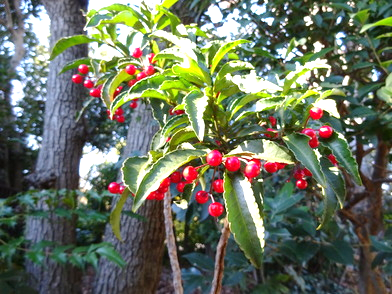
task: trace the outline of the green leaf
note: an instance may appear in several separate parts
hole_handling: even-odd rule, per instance
[[[237,40],[235,41],[229,42],[222,45],[218,50],[212,60],[211,68],[210,70],[211,74],[214,72],[219,63],[226,54],[235,47],[241,44],[246,43],[250,43],[250,41],[246,40]]]
[[[161,131],[161,132],[164,137],[168,137],[173,130],[179,126],[183,124],[187,124],[189,121],[188,117],[185,115],[175,115],[167,121],[167,122],[163,127]]]
[[[208,97],[198,90],[194,90],[184,97],[185,107],[185,111],[189,118],[189,120],[199,140],[203,142],[205,130],[205,123],[203,117],[204,112],[208,104]]]
[[[332,136],[328,139],[324,139],[320,138],[320,143],[324,146],[328,147],[332,152],[332,153],[336,158],[339,164],[345,168],[349,174],[353,177],[355,181],[358,185],[363,185],[359,174],[357,162],[353,156],[348,144],[346,140],[343,135],[339,133],[335,130]],[[314,172],[311,170],[312,174]]]
[[[254,266],[258,268],[262,265],[264,242],[264,226],[263,221],[260,215],[259,207],[256,201],[250,182],[241,175],[239,174],[230,174],[225,171],[224,180],[224,191],[223,195],[225,202],[230,229],[233,234],[236,241],[244,253]]]
[[[272,210],[271,208],[272,215],[276,215],[279,214],[284,213],[290,208],[299,202],[304,198],[304,194],[298,194],[296,195],[286,195],[289,197],[283,197],[284,195],[281,197],[276,197],[272,203],[273,205]]]
[[[336,195],[332,187],[328,186],[324,188],[322,188],[323,200],[323,204],[324,206],[320,224],[317,228],[317,231],[318,230],[324,227],[332,218],[336,211],[338,207],[338,203]]]
[[[91,38],[85,35],[74,35],[76,36],[66,37],[61,39],[57,41],[52,50],[49,60],[52,60],[64,51],[69,48],[76,45],[84,44],[88,43],[95,42],[102,44],[103,43],[99,39]]]
[[[138,179],[141,172],[143,172],[143,166],[147,163],[148,159],[147,157],[129,157],[123,162],[122,167],[122,179],[124,183],[128,188],[131,192],[136,193],[138,185]]]
[[[326,179],[327,185],[327,186],[331,187],[335,194],[339,202],[340,208],[343,208],[344,203],[346,194],[345,183],[343,176],[338,168],[333,165],[328,159],[322,157],[320,160],[321,167]]]
[[[257,112],[261,112],[266,110],[273,109],[281,105],[284,101],[284,97],[272,97],[270,98],[266,98],[258,100],[255,104],[248,108],[243,110],[235,119],[235,121],[238,121],[244,118]]]
[[[268,140],[262,139],[257,140],[252,140],[243,142],[234,149],[227,154],[232,156],[236,155],[237,156],[245,155],[246,156],[250,156],[269,161],[291,164],[294,163],[292,158],[289,152],[285,147],[280,145],[275,142]]]
[[[362,33],[371,28],[377,26],[392,26],[392,16],[390,16],[374,23],[364,25],[361,30],[360,33]]]
[[[273,83],[263,79],[258,76],[253,72],[252,73],[245,75],[236,75],[232,76],[230,80],[235,84],[237,85],[239,89],[245,93],[251,93],[255,94],[264,91],[272,92],[273,93],[279,91],[283,90],[282,89],[281,87]],[[226,79],[230,76],[226,75]]]
[[[145,175],[141,181],[137,191],[135,197],[132,210],[135,212],[143,203],[149,194],[149,193],[154,191],[158,189],[161,182],[172,173],[180,167],[185,164],[195,159],[206,155],[206,151],[200,150],[176,150],[166,154],[155,162],[150,169]]]
[[[102,90],[101,98],[104,100],[108,108],[109,108],[111,103],[114,99],[114,93],[119,85],[130,77],[129,74],[126,73],[125,69],[120,71],[119,71],[117,75],[113,77],[108,79],[104,84]]]
[[[337,109],[336,101],[332,99],[322,99],[324,100],[319,100],[313,104],[314,107],[318,107],[326,111],[332,116],[337,117],[335,118],[340,118],[340,115]]]
[[[147,31],[142,21],[141,23],[139,16],[134,12],[136,11],[121,11],[120,13],[116,14],[113,18],[109,19],[105,19],[101,20],[99,24],[123,24],[145,34]]]
[[[235,116],[233,115],[240,110],[243,107],[249,103],[255,100],[261,99],[264,100],[263,98],[269,97],[272,95],[265,93],[260,93],[256,94],[249,94],[244,96],[240,98],[233,99],[227,108],[229,113],[231,114],[230,119]]]
[[[216,77],[215,82],[215,83],[219,83],[220,80],[225,77],[226,74],[231,73],[242,70],[250,70],[254,69],[253,65],[247,62],[241,61],[230,61],[225,64],[222,67],[219,71]]]
[[[174,134],[169,142],[169,146],[170,150],[173,150],[177,148],[179,144],[188,141],[193,138],[197,138],[196,134],[193,129],[194,128],[188,127],[181,129]]]
[[[114,248],[108,246],[105,246],[98,248],[95,252],[102,256],[106,257],[108,260],[113,262],[117,264],[118,266],[123,267],[127,264],[124,260]]]
[[[343,264],[347,265],[354,264],[354,252],[351,246],[348,242],[341,240],[337,240],[335,241],[329,245],[323,245],[321,251],[324,256],[330,260],[334,262]]]
[[[129,196],[130,192],[128,189],[125,189],[123,193],[121,195],[115,207],[111,212],[109,221],[111,225],[114,234],[120,241],[124,241],[123,240],[121,236],[120,226],[121,212]]]
[[[308,142],[310,139],[309,137],[303,134],[294,133],[282,138],[287,146],[293,153],[297,160],[301,162],[306,168],[310,170],[314,178],[321,186],[325,187],[326,183],[325,178],[323,174],[318,160],[318,156],[313,149],[309,146]]]

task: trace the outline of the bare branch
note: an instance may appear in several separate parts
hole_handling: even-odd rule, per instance
[[[224,221],[224,225],[221,232],[222,233],[218,244],[217,249],[215,260],[214,276],[211,289],[211,294],[217,294],[221,293],[222,287],[222,282],[224,270],[224,259],[226,251],[228,240],[230,236],[230,231],[229,224],[227,218],[225,218]]]
[[[177,251],[174,234],[173,228],[173,224],[171,206],[171,197],[170,190],[165,194],[164,201],[164,212],[165,226],[166,238],[168,253],[173,274],[173,283],[175,294],[182,294],[183,292],[182,281],[181,276],[181,272],[178,260]]]

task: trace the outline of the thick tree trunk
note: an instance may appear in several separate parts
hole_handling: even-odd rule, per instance
[[[68,61],[87,56],[87,46],[82,45],[67,50],[50,63],[49,70],[47,97],[45,111],[45,118],[43,139],[36,166],[36,170],[29,178],[30,182],[35,188],[46,189],[66,189],[70,190],[77,189],[79,185],[79,165],[84,144],[83,127],[81,123],[77,123],[75,119],[76,113],[82,108],[82,101],[85,95],[83,87],[72,83],[71,80],[72,72],[68,72],[58,76],[59,71]],[[78,283],[80,276],[75,268],[68,265],[63,266],[53,262],[46,258],[43,266],[38,266],[28,261],[26,263],[26,270],[31,276],[31,285],[37,289],[40,294],[67,294],[80,292]],[[51,34],[50,43],[52,47],[59,38],[83,33],[83,28],[85,21],[81,11],[86,9],[86,2],[75,0],[41,0],[51,20]],[[43,240],[53,241],[59,244],[75,244],[75,219],[69,220],[51,214],[48,218],[29,217],[26,223],[26,237],[33,244]],[[42,198],[38,204],[38,209],[49,209]]]
[[[159,281],[162,264],[162,260],[164,249],[164,226],[162,201],[148,201],[137,211],[148,220],[143,221],[123,215],[121,219],[121,234],[124,240],[121,243],[114,235],[109,224],[106,226],[104,240],[113,244],[117,250],[128,264],[122,269],[106,259],[101,259],[99,263],[99,270],[95,279],[95,288],[93,293],[108,294],[116,293],[121,294],[143,293],[144,294],[155,293]],[[149,107],[142,105],[133,112],[127,138],[127,144],[123,154],[124,158],[135,153],[140,154],[145,154],[148,152],[151,140],[158,128],[153,118]],[[130,210],[132,204],[130,198],[124,207],[124,210]]]

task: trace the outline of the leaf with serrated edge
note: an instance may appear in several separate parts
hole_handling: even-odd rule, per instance
[[[287,146],[293,153],[297,160],[301,162],[306,168],[310,170],[314,178],[321,186],[325,187],[326,185],[325,177],[321,171],[321,168],[315,151],[309,146],[308,142],[311,138],[303,134],[294,133],[282,138]]]
[[[114,235],[121,241],[123,241],[122,236],[121,238],[120,223],[122,209],[125,204],[127,199],[131,192],[127,189],[125,189],[123,193],[121,195],[115,207],[112,211],[110,215],[110,219],[109,221],[111,225]]]
[[[327,186],[325,189],[323,186],[322,191],[324,207],[320,224],[317,228],[317,230],[321,229],[322,228],[330,221],[338,207],[338,202],[335,193],[332,188],[333,187]]]
[[[192,138],[197,138],[196,134],[193,129],[194,128],[188,127],[184,128],[182,128],[175,133],[174,133],[169,142],[169,146],[170,150],[172,150],[177,149],[178,145]]]
[[[244,253],[254,266],[258,268],[262,265],[264,242],[264,226],[263,221],[260,215],[259,207],[256,201],[250,182],[241,175],[239,174],[229,174],[225,171],[224,180],[224,191],[223,195],[231,232],[232,232],[236,241]]]
[[[137,189],[137,180],[140,173],[141,170],[142,172],[142,167],[147,163],[148,159],[145,155],[144,157],[130,157],[125,160],[122,165],[122,179],[124,184],[129,188],[131,192],[135,193]]]
[[[161,132],[165,138],[166,137],[177,127],[181,125],[189,122],[189,120],[187,116],[185,115],[175,115],[167,121],[167,122],[163,127],[161,131]]]
[[[150,193],[158,189],[160,184],[165,178],[169,176],[176,170],[183,165],[195,159],[206,155],[206,151],[202,150],[175,150],[165,155],[159,159],[152,165],[150,169],[145,175],[138,187],[132,209],[135,212],[143,203]]]
[[[203,117],[204,112],[208,104],[208,97],[203,95],[203,93],[197,90],[194,90],[184,97],[185,107],[185,111],[189,118],[191,124],[199,140],[203,141],[205,130],[205,123]]]
[[[258,140],[252,140],[243,142],[238,146],[227,154],[231,156],[237,155],[235,156],[246,155],[251,156],[259,159],[276,162],[291,164],[294,164],[293,159],[286,148],[274,142],[269,140],[260,139]]]
[[[343,208],[346,192],[345,186],[345,182],[343,176],[338,168],[333,165],[328,159],[322,157],[320,160],[321,167],[326,179],[327,185],[332,188],[333,192],[334,191],[339,202],[340,208]]]
[[[346,140],[342,134],[336,132],[336,129],[331,137],[327,139],[320,138],[320,143],[324,146],[328,147],[332,152],[332,153],[336,158],[339,164],[345,168],[349,174],[353,177],[355,181],[358,185],[363,185],[359,174],[357,162],[353,156],[348,144]]]

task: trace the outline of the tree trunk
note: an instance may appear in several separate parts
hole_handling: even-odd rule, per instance
[[[121,234],[124,240],[122,243],[115,237],[109,224],[106,227],[105,232],[104,241],[114,244],[115,248],[128,264],[124,268],[120,268],[106,259],[101,259],[99,263],[99,270],[95,278],[94,293],[107,294],[155,293],[159,281],[162,264],[162,260],[164,249],[164,229],[163,208],[162,201],[148,201],[137,211],[148,220],[144,221],[124,215],[121,218]],[[124,150],[123,157],[125,158],[135,153],[140,154],[145,154],[148,152],[151,140],[153,136],[158,129],[158,126],[153,119],[150,108],[145,105],[140,105],[132,114],[132,118],[127,137],[127,144]],[[130,198],[124,207],[124,210],[130,210],[132,205]]]
[[[72,71],[59,76],[58,72],[66,63],[78,58],[87,56],[87,45],[71,47],[50,63],[49,70],[47,98],[45,106],[45,119],[42,145],[38,157],[35,171],[29,178],[30,183],[36,188],[43,189],[62,189],[73,190],[79,188],[79,166],[84,144],[83,125],[75,120],[76,113],[81,110],[83,97],[86,95],[82,86],[71,82]],[[41,294],[61,294],[80,293],[78,281],[80,277],[76,269],[68,265],[62,266],[46,258],[42,267],[36,265],[29,261],[26,262],[26,270],[31,276],[31,284]],[[41,0],[51,20],[51,32],[50,43],[52,47],[57,40],[63,37],[79,34],[83,34],[85,20],[80,9],[86,10],[86,2],[75,0]],[[31,244],[46,240],[55,242],[62,245],[67,244],[75,244],[75,218],[70,220],[51,214],[48,218],[29,217],[26,222],[26,239],[31,240]],[[37,208],[42,209],[48,209],[44,199],[40,199]]]

